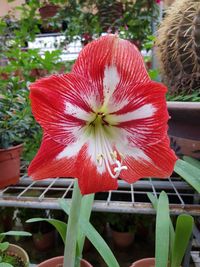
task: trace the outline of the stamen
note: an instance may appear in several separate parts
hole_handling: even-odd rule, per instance
[[[101,159],[104,160],[106,166],[109,173],[111,177],[115,179],[119,177],[121,171],[123,170],[127,170],[127,166],[121,164],[123,163],[121,162],[115,158],[115,160],[114,164],[115,164],[118,166],[114,168],[114,172],[116,173],[113,174],[108,161],[107,157],[105,157],[102,155],[101,154]],[[110,153],[113,159],[114,152]]]
[[[103,162],[103,155],[101,154],[97,156],[97,162],[99,166],[102,166]]]
[[[116,162],[116,163],[118,166],[114,168],[114,170],[115,172],[120,174],[121,170],[127,170],[127,166],[124,165],[124,166],[121,165],[121,161],[120,163],[117,159]]]

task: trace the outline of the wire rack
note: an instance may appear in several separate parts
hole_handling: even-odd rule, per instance
[[[151,214],[155,213],[155,212],[147,196],[147,192],[151,192],[158,197],[161,191],[165,190],[168,195],[170,204],[170,210],[172,214],[179,214],[185,212],[198,217],[200,213],[200,195],[184,181],[179,178],[157,179],[153,179],[149,178],[140,180],[133,184],[129,184],[119,179],[119,189],[107,192],[103,192],[95,194],[95,200],[93,206],[93,211],[109,212]],[[18,185],[9,186],[2,190],[0,190],[0,206],[5,206],[46,209],[59,209],[57,201],[58,198],[63,198],[70,202],[72,194],[74,179],[47,179],[39,181],[33,181],[25,174],[23,174]]]

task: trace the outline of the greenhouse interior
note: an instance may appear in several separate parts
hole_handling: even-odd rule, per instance
[[[200,0],[0,0],[0,267],[200,267]]]

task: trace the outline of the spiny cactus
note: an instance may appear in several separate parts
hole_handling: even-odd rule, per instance
[[[158,31],[157,39],[156,43],[158,52],[158,57],[163,81],[169,86],[169,90],[173,93],[179,93],[183,92],[190,93],[195,90],[200,88],[200,0],[176,0],[174,4],[167,10],[166,16],[162,22]]]

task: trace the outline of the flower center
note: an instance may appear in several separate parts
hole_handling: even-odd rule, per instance
[[[89,122],[88,127],[90,137],[91,139],[91,137],[95,139],[95,160],[99,169],[103,168],[105,167],[109,173],[112,178],[118,178],[122,170],[127,170],[127,166],[122,165],[122,161],[123,157],[122,155],[117,154],[117,152],[113,150],[113,146],[114,146],[117,140],[116,139],[114,133],[117,130],[112,128],[114,127],[109,121],[109,116],[102,112],[97,112],[93,117],[93,121]]]

